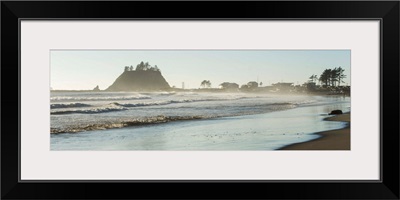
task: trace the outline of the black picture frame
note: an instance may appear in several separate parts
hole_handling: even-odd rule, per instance
[[[194,198],[201,199],[205,198],[248,199],[252,198],[271,199],[399,199],[399,11],[400,5],[399,1],[278,1],[262,1],[244,2],[238,1],[198,2],[176,1],[172,2],[162,1],[58,1],[1,1],[1,66],[2,82],[1,91],[2,95],[1,152],[1,199],[127,199]],[[19,182],[19,141],[18,134],[20,130],[20,98],[19,51],[19,23],[21,18],[26,19],[158,19],[166,18],[173,19],[201,19],[205,20],[224,19],[332,19],[340,20],[355,19],[381,19],[381,81],[381,147],[381,181],[361,181],[353,182],[339,181],[335,182],[273,181],[178,181],[107,182],[87,181],[41,182]]]

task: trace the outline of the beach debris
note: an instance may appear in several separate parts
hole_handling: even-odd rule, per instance
[[[330,115],[334,115],[343,114],[342,110],[333,110],[328,114]]]

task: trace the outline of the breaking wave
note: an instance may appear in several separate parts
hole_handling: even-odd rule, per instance
[[[241,98],[223,98],[225,99],[219,98],[211,98],[207,99],[191,99],[173,100],[164,101],[148,102],[129,103],[117,103],[115,102],[112,104],[125,107],[133,107],[150,106],[165,105],[181,103],[203,102],[208,101],[223,101],[232,100],[243,99]]]
[[[217,101],[222,101],[243,99],[248,97],[236,97],[232,98],[215,98],[193,99],[170,100],[158,101],[141,102],[133,103],[125,103],[115,102],[100,106],[81,103],[54,104],[51,104],[51,115],[77,114],[91,114],[113,112],[118,111],[122,111],[137,107],[154,106],[160,106],[173,104],[188,103],[198,102]],[[302,105],[307,104],[313,103],[315,101],[305,101],[301,102],[281,102],[277,103],[257,104],[250,104],[246,106],[246,108],[261,109],[266,107],[273,110],[277,109],[281,109],[281,106],[289,108]],[[223,107],[225,105],[219,105]],[[206,109],[207,107],[201,107]],[[76,109],[70,109],[72,108],[78,108]]]
[[[51,109],[68,108],[91,107],[86,109],[62,110],[54,110],[50,113],[54,115],[67,114],[90,114],[110,112],[117,111],[127,110],[129,108],[135,107],[152,106],[156,106],[173,104],[184,103],[200,102],[209,101],[221,101],[242,99],[246,97],[237,97],[235,98],[217,98],[195,99],[189,99],[175,100],[161,101],[149,102],[127,103],[122,103],[114,102],[103,106],[97,107],[93,105],[80,103],[60,104],[51,104]]]
[[[76,103],[68,103],[66,104],[51,104],[50,107],[51,109],[64,108],[68,108],[83,107],[88,107],[92,106],[90,104]]]
[[[84,97],[62,96],[51,97],[50,100],[53,101],[88,101],[105,100],[111,100],[109,101],[118,100],[128,100],[147,99],[151,99],[151,97],[149,96],[143,95],[140,95],[136,96],[98,96]]]
[[[73,126],[65,128],[51,128],[50,131],[52,134],[65,133],[74,133],[86,131],[98,130],[102,130],[114,128],[119,128],[131,126],[149,125],[154,124],[164,123],[176,121],[184,121],[189,120],[208,119],[217,117],[215,116],[168,116],[160,115],[158,116],[149,117],[143,118],[139,118],[120,122],[97,124],[91,124],[79,126]]]
[[[51,128],[51,133],[55,134],[62,133],[74,133],[86,131],[98,130],[102,130],[116,128],[121,128],[131,126],[136,126],[151,125],[170,122],[177,121],[195,120],[204,119],[208,119],[224,117],[242,116],[245,115],[258,114],[280,110],[290,109],[296,107],[296,106],[290,103],[274,103],[272,104],[262,104],[258,105],[250,106],[251,109],[247,108],[247,106],[242,106],[243,110],[236,112],[220,113],[216,112],[205,115],[183,116],[168,116],[162,115],[129,119],[116,119],[112,121],[106,122],[102,122],[90,124],[72,125],[60,128]],[[128,109],[124,107],[115,107],[113,108],[108,108],[94,109],[82,111],[61,111],[55,114],[81,113],[95,113],[117,111]],[[115,103],[112,105],[116,106]]]
[[[96,107],[98,108],[83,109],[67,110],[63,110],[51,111],[51,114],[54,115],[71,114],[93,114],[111,112],[127,110],[127,108],[121,107]]]

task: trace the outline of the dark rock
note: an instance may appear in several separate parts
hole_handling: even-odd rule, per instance
[[[330,112],[329,115],[337,115],[342,114],[344,113],[340,110],[334,110]]]
[[[160,71],[146,70],[137,70],[135,71],[125,71],[117,78],[113,84],[106,89],[108,91],[153,91],[166,90],[171,89],[169,85],[162,75]]]
[[[100,91],[98,84],[93,90],[94,91]]]

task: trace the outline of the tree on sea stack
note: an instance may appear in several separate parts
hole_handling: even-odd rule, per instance
[[[144,70],[145,66],[144,62],[143,61],[136,66],[136,71]]]
[[[160,70],[156,64],[154,67],[155,71],[160,71]]]
[[[144,63],[143,60],[141,63],[136,66],[136,71],[145,71],[149,70],[152,71],[156,71],[160,72],[160,70],[157,66],[156,64],[154,67],[149,64],[149,62]],[[131,65],[131,71],[134,71],[132,70],[133,68]]]

